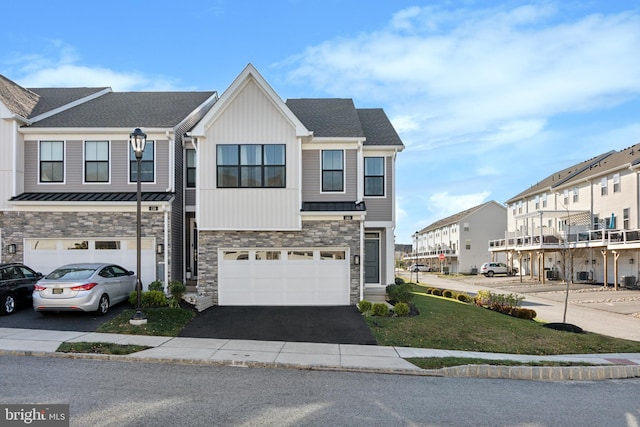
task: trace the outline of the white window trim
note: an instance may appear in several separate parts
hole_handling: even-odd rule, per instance
[[[387,179],[388,179],[386,167],[387,167],[387,157],[383,156],[370,156],[364,156],[364,159],[369,158],[383,158],[383,195],[373,195],[373,196],[365,194],[365,188],[363,188],[363,193],[364,197],[372,199],[376,198],[381,199],[387,198],[387,194],[386,190],[387,184]],[[366,185],[365,181],[364,165],[365,161],[363,161],[363,169],[362,173],[363,179],[363,186]],[[346,172],[345,175],[346,177]]]
[[[154,181],[141,181],[141,186],[148,185],[152,185],[157,183],[157,153],[158,147],[157,140],[147,140],[147,144],[151,141],[154,145],[153,163],[154,165]],[[130,155],[132,148],[128,141],[127,143],[127,148],[126,152],[127,160],[127,181],[128,185],[137,185],[137,181],[130,181],[131,175],[131,162]]]
[[[61,185],[66,184],[67,157],[67,140],[42,139],[44,140],[38,140],[37,145],[38,158],[37,169],[37,185]],[[48,182],[41,181],[41,155],[40,150],[42,142],[62,142],[63,146],[63,181]]]
[[[320,194],[346,194],[347,187],[346,184],[347,168],[346,149],[341,149],[325,148],[320,150],[319,163],[320,161]],[[323,157],[322,153],[325,151],[342,151],[343,155],[342,154],[343,164],[343,191],[323,191]]]
[[[112,145],[111,140],[97,139],[92,139],[88,140],[84,140],[82,144],[82,180],[83,184],[90,185],[106,185],[111,184],[112,176]],[[106,181],[86,181],[86,143],[88,142],[106,142],[108,145],[108,169],[109,179]]]

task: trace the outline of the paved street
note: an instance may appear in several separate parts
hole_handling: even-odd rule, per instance
[[[421,377],[344,372],[319,372],[303,370],[261,369],[234,367],[160,364],[5,356],[0,365],[0,378],[8,379],[0,389],[0,403],[70,403],[71,426],[247,426],[474,426],[592,426],[627,427],[640,425],[639,380],[587,382],[552,382]]]

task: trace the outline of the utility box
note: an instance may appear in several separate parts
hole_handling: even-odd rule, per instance
[[[621,281],[622,285],[626,288],[636,288],[636,276],[632,275],[628,275],[630,276],[621,276]]]

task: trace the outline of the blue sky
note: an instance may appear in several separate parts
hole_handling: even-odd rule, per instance
[[[0,73],[26,87],[109,86],[118,91],[143,90],[218,90],[221,94],[248,63],[252,63],[282,98],[319,97],[352,97],[358,107],[384,107],[407,147],[397,161],[397,243],[410,243],[412,233],[446,216],[493,199],[502,203],[555,171],[613,149],[618,150],[640,142],[640,6],[632,1],[457,1],[255,0],[113,1],[105,2],[34,0],[26,8],[13,1],[3,6],[3,22],[0,28]]]

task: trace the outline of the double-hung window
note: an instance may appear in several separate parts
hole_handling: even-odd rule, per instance
[[[140,178],[141,182],[155,182],[155,146],[154,141],[146,141],[145,147],[143,153],[140,163]],[[130,161],[130,182],[137,182],[137,176],[138,172],[137,165],[137,161],[134,150],[129,145]]]
[[[40,141],[40,145],[39,149],[40,155],[40,182],[64,182],[64,141]]]
[[[85,182],[90,182],[94,183],[101,182],[109,182],[109,141],[85,141],[85,163],[84,178]]]
[[[186,188],[196,188],[196,150],[192,149],[186,149]]]
[[[384,175],[384,157],[365,157],[364,160],[364,196],[384,196],[384,188],[385,184]]]
[[[286,184],[286,156],[284,144],[256,144],[224,145],[217,145],[217,188],[284,188]]]
[[[344,191],[344,150],[322,150],[322,192],[340,192]]]

